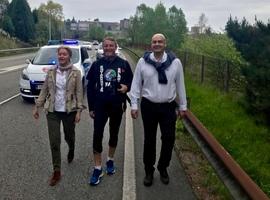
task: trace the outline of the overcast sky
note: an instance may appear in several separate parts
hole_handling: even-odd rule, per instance
[[[219,32],[223,30],[230,15],[234,18],[236,17],[241,20],[244,16],[252,25],[254,23],[255,15],[259,21],[260,20],[267,23],[270,18],[270,0],[161,0],[163,1],[155,0],[53,0],[53,2],[61,4],[63,7],[63,11],[66,19],[75,17],[76,20],[92,20],[98,17],[100,21],[117,22],[124,18],[128,18],[135,15],[136,7],[142,3],[144,3],[148,6],[154,8],[160,1],[164,4],[167,10],[174,5],[178,8],[182,9],[185,15],[188,27],[192,26],[198,23],[199,16],[203,13],[205,14],[208,20],[207,25]],[[38,8],[41,3],[47,3],[47,0],[27,0],[31,8]]]

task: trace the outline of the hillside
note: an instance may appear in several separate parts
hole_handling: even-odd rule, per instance
[[[27,44],[17,40],[14,38],[10,37],[0,34],[0,50],[6,49],[21,48],[25,47],[29,47],[32,45]]]

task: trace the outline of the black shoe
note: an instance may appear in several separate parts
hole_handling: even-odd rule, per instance
[[[160,175],[160,179],[162,183],[167,185],[169,182],[169,177],[166,169],[162,169],[164,170],[159,170]]]
[[[147,175],[144,177],[144,185],[147,186],[151,186],[153,182],[153,173],[149,174],[145,174]]]
[[[67,157],[68,163],[71,163],[73,161],[74,157],[74,150],[69,150]]]

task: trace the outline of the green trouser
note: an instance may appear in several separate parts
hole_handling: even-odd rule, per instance
[[[54,171],[56,170],[60,170],[61,168],[61,150],[60,146],[61,142],[61,138],[60,125],[61,121],[62,121],[65,139],[69,147],[69,151],[74,151],[75,145],[75,120],[76,112],[67,113],[65,112],[49,112],[47,115],[47,121],[49,137],[50,145],[51,150],[53,167]]]

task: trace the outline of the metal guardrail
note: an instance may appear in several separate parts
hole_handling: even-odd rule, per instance
[[[11,52],[15,51],[30,50],[38,49],[41,47],[30,47],[26,48],[22,48],[8,49],[4,49],[0,50],[0,54],[2,52]]]
[[[183,121],[185,127],[191,135],[215,170],[220,178],[224,183],[230,192],[233,198],[239,200],[245,199],[260,200],[270,200],[267,196],[258,186],[246,173],[231,156],[223,147],[193,114],[189,110],[186,112],[186,116]]]
[[[122,49],[126,50],[133,54],[134,55],[138,58],[140,58],[140,56],[128,48],[124,46],[122,46]]]

